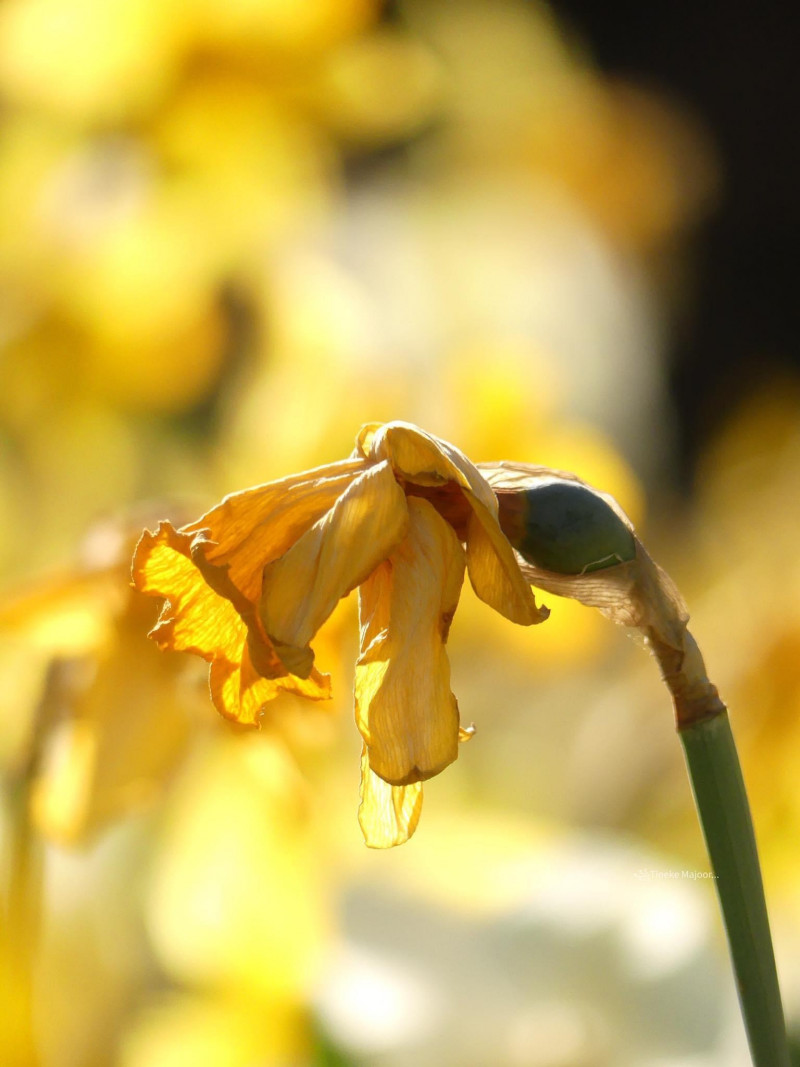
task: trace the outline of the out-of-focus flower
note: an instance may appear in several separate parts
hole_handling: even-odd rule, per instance
[[[120,1063],[128,1067],[168,1067],[189,1062],[203,1067],[308,1064],[309,1022],[308,1003],[325,958],[332,918],[327,903],[328,881],[321,875],[312,806],[304,779],[277,731],[235,731],[208,731],[182,772],[165,810],[146,883],[144,918],[161,971],[176,987],[153,990],[129,1023],[121,1047]]]
[[[422,803],[422,782],[440,772],[457,757],[458,742],[471,734],[460,727],[445,646],[466,568],[477,596],[512,621],[528,626],[546,618],[546,610],[538,607],[498,521],[495,495],[475,466],[456,448],[407,423],[395,422],[363,426],[352,458],[230,496],[201,518],[178,530],[163,521],[155,534],[145,531],[135,554],[132,577],[142,591],[168,599],[152,635],[163,648],[192,651],[210,661],[211,698],[224,716],[255,724],[264,704],[283,689],[318,699],[329,695],[329,680],[315,671],[310,641],[341,598],[359,586],[362,645],[355,673],[356,720],[363,739],[360,822],[368,844],[381,848],[404,842],[416,828]]]
[[[133,539],[120,523],[97,526],[85,540],[85,562],[61,578],[24,593],[0,607],[0,628],[17,641],[12,647],[38,681],[28,692],[29,713],[20,715],[22,726],[6,757],[11,764],[21,762],[20,750],[35,750],[31,788],[31,815],[40,832],[65,845],[84,842],[111,821],[141,807],[156,795],[186,749],[199,693],[185,671],[169,664],[142,643],[140,634],[153,617],[148,605],[125,585],[125,570]]]

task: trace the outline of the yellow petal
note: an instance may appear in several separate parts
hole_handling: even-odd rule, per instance
[[[403,786],[391,786],[370,769],[366,746],[363,747],[361,763],[360,803],[358,813],[359,822],[367,846],[373,848],[389,848],[406,842],[415,832],[421,812],[423,797],[423,787],[421,782]]]
[[[307,654],[309,641],[331,613],[339,600],[365,579],[405,536],[408,524],[408,512],[404,494],[398,485],[390,465],[384,462],[366,470],[354,480],[329,512],[310,529],[279,559],[265,566],[260,611],[262,623],[276,650],[287,666],[296,664],[299,656]]]
[[[209,545],[205,555],[209,562],[227,564],[229,578],[248,600],[256,601],[260,595],[263,566],[280,556],[311,526],[330,509],[351,482],[366,466],[364,459],[351,459],[312,470],[227,496],[221,503],[194,522],[182,528],[187,533],[203,533]]]
[[[226,717],[244,724],[258,724],[263,707],[281,692],[287,691],[314,700],[330,699],[331,694],[330,676],[314,671],[305,679],[286,673],[276,678],[265,678],[256,671],[247,645],[247,630],[243,628],[239,654],[232,660],[225,657],[215,657],[211,664],[209,675],[209,686],[214,705]]]
[[[155,534],[144,532],[135,551],[132,574],[135,586],[144,593],[167,598],[157,624],[150,634],[162,649],[189,651],[208,659],[212,650],[233,647],[239,638],[239,631],[244,629],[244,624],[231,603],[214,591],[204,580],[191,558],[192,536],[175,530],[169,522],[161,522]]]
[[[526,625],[543,621],[549,612],[537,606],[529,585],[522,575],[513,549],[499,526],[497,502],[491,487],[476,466],[456,447],[410,424],[392,421],[383,425],[374,423],[363,426],[357,438],[357,451],[370,459],[389,459],[398,475],[417,485],[434,486],[452,482],[459,486],[472,510],[466,533],[468,569],[471,583],[478,597],[513,622]]]
[[[388,784],[405,785],[432,777],[457,757],[459,734],[458,706],[450,688],[450,668],[444,645],[458,600],[464,572],[464,552],[453,530],[427,501],[412,497],[408,501],[410,533],[393,554],[362,586],[360,592],[361,628],[361,653],[356,668],[356,721],[368,748],[370,767]]]
[[[291,676],[253,624],[249,627],[231,601],[210,586],[196,564],[202,557],[195,544],[195,536],[177,531],[167,522],[162,522],[155,534],[145,531],[136,549],[133,566],[133,582],[141,592],[167,598],[158,622],[150,634],[163,649],[193,652],[211,663],[210,679],[211,695],[217,709],[225,716],[241,722],[255,723],[264,704],[285,689],[317,700],[330,696],[329,678],[315,672],[306,680]]]

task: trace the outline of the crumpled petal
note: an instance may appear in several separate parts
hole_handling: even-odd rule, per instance
[[[400,786],[390,785],[371,771],[366,745],[362,749],[360,799],[358,814],[359,823],[367,846],[373,848],[389,848],[406,842],[413,835],[419,822],[423,799],[423,786],[421,782]]]
[[[167,522],[162,522],[155,534],[145,531],[140,540],[134,556],[132,576],[135,585],[141,592],[167,598],[159,619],[150,636],[164,649],[193,652],[211,663],[210,678],[211,695],[217,709],[226,717],[245,723],[255,723],[264,704],[286,690],[314,699],[324,699],[330,696],[330,679],[314,671],[305,680],[291,675],[252,624],[250,628],[229,598],[212,588],[197,565],[202,556],[196,544],[196,535],[177,531]],[[258,673],[252,667],[251,646],[258,648]],[[262,669],[267,671],[268,677],[262,677]]]
[[[394,421],[384,424],[368,424],[362,427],[357,437],[357,451],[372,461],[388,460],[397,474],[414,484],[432,486],[452,481],[469,492],[496,516],[497,506],[494,495],[478,470],[458,448],[409,423]]]
[[[398,421],[385,424],[368,424],[362,427],[357,438],[356,451],[367,458],[389,460],[398,475],[417,486],[442,486],[450,482],[458,485],[471,509],[466,531],[467,565],[471,583],[478,597],[511,621],[525,626],[544,621],[550,612],[537,606],[528,582],[523,577],[514,551],[499,526],[497,501],[491,488],[478,469],[454,446],[410,424]]]
[[[364,470],[366,465],[364,459],[351,459],[317,468],[227,496],[220,503],[198,519],[182,528],[185,533],[202,533],[209,544],[205,554],[209,562],[227,564],[229,579],[247,599],[256,602],[260,596],[263,566],[286,552],[297,539],[331,508],[350,483]]]
[[[388,462],[382,462],[366,470],[351,483],[328,513],[313,526],[281,557],[264,567],[263,586],[259,611],[264,629],[284,663],[296,673],[302,674],[314,662],[309,642],[341,598],[363,582],[405,536],[408,525],[408,511],[405,497]]]
[[[400,786],[422,781],[439,773],[457,757],[459,737],[458,705],[450,689],[450,669],[445,646],[451,621],[458,602],[464,571],[464,552],[453,530],[427,501],[410,496],[408,506],[410,523],[408,536],[390,557],[360,588],[361,652],[355,670],[356,721],[368,749],[370,768],[387,783]]]

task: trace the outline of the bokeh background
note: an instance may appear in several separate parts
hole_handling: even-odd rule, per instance
[[[416,838],[388,854],[364,849],[356,821],[359,742],[350,709],[357,612],[345,601],[320,635],[317,660],[335,679],[330,707],[280,697],[256,732],[221,721],[207,698],[204,664],[146,641],[157,606],[128,589],[128,558],[143,525],[193,518],[227,492],[347,455],[362,422],[405,418],[459,445],[474,461],[512,459],[570,469],[618,498],[686,596],[710,672],[730,705],[752,801],[790,1023],[800,1024],[800,727],[800,384],[795,280],[798,172],[792,124],[798,105],[791,13],[777,6],[443,0],[3,0],[0,16],[0,738],[3,925],[0,929],[0,1041],[3,1064],[50,1067],[736,1067],[748,1062],[713,892],[666,693],[646,652],[588,608],[548,596],[549,622],[529,632],[496,618],[465,589],[450,641],[454,690],[477,735],[444,776],[431,782]]]

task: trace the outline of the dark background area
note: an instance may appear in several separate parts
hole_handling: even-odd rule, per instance
[[[557,0],[552,9],[584,40],[600,69],[658,89],[688,106],[707,128],[723,168],[720,206],[697,230],[693,252],[695,282],[692,302],[675,331],[670,384],[681,427],[680,476],[685,488],[690,488],[697,454],[728,411],[766,375],[800,372],[800,317],[798,313],[796,260],[800,226],[798,145],[800,10],[792,4],[709,4],[686,2],[643,4],[629,0]]]

